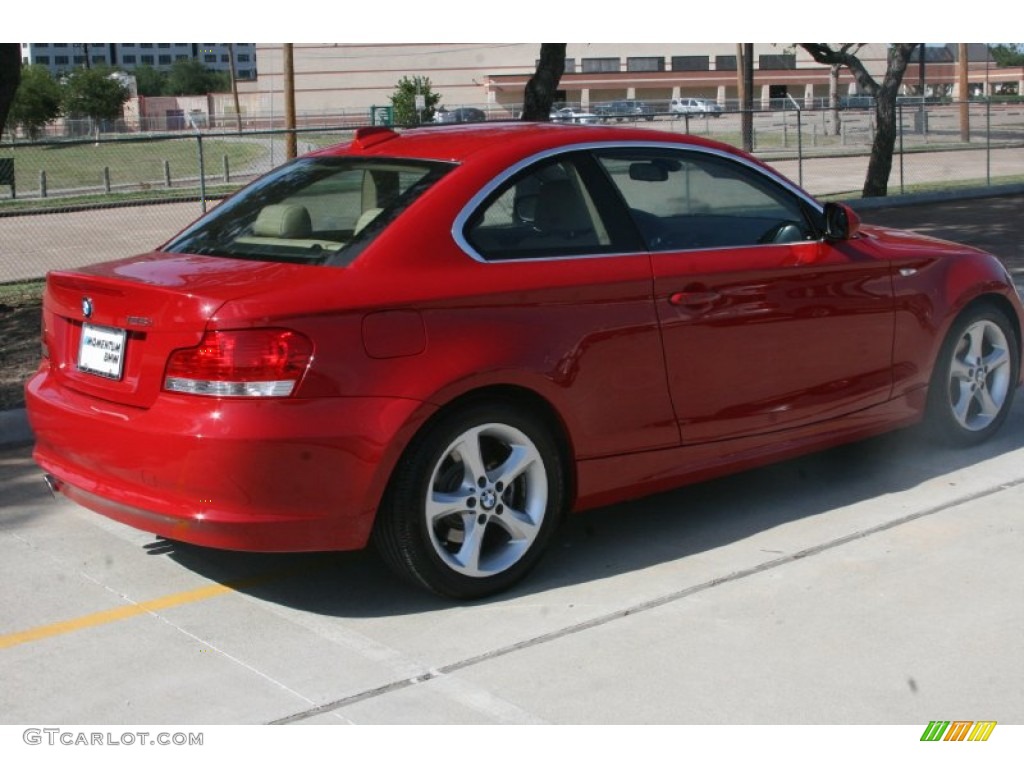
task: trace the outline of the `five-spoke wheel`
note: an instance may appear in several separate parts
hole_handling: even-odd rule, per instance
[[[504,589],[522,577],[535,564],[552,533],[564,503],[564,483],[560,453],[544,423],[530,413],[507,404],[477,404],[446,414],[414,441],[397,471],[376,524],[375,539],[384,557],[396,570],[442,595],[460,598],[476,598]]]
[[[977,307],[964,313],[953,326],[943,346],[933,375],[929,407],[931,422],[946,439],[956,444],[967,445],[983,442],[997,430],[1008,414],[1015,391],[1019,365],[1018,342],[1004,314],[987,307]]]

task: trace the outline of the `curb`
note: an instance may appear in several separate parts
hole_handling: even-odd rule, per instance
[[[34,435],[29,425],[27,414],[24,408],[0,411],[0,449],[32,444],[34,440]]]
[[[857,212],[889,208],[895,208],[961,200],[965,201],[1005,196],[1024,195],[1024,184],[1009,184],[1004,185],[964,189],[869,198],[857,198],[842,200]]]

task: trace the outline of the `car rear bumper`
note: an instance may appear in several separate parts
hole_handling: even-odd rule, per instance
[[[151,408],[139,409],[96,400],[55,384],[45,371],[31,378],[26,389],[28,414],[36,437],[35,460],[53,479],[54,488],[81,505],[126,524],[168,538],[204,546],[249,551],[307,551],[359,549],[367,544],[377,506],[391,470],[424,404],[398,398],[353,398],[230,400],[163,394]]]

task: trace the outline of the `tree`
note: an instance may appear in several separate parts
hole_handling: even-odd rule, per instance
[[[548,121],[560,80],[564,72],[567,44],[563,43],[541,43],[540,55],[535,72],[526,85],[524,93],[524,108],[520,118],[525,121]]]
[[[132,74],[135,76],[137,92],[141,96],[151,97],[164,95],[167,87],[167,75],[151,65],[146,64],[138,66],[134,69]]]
[[[1001,67],[1020,66],[1024,65],[1024,44],[1016,43],[1002,43],[998,44],[993,44],[989,46],[990,51],[997,65]]]
[[[88,116],[96,122],[96,133],[99,134],[100,127],[99,122],[105,120],[115,120],[121,117],[124,103],[130,98],[129,90],[117,77],[114,72],[106,68],[93,68],[72,71],[65,79],[63,105],[64,113],[70,116]]]
[[[886,196],[897,135],[897,117],[896,100],[903,77],[916,43],[894,43],[889,46],[886,69],[882,82],[878,82],[872,77],[856,54],[862,44],[845,43],[837,45],[816,43],[800,45],[820,64],[845,66],[851,71],[861,91],[874,98],[876,122],[876,131],[862,193],[863,197]]]
[[[177,96],[188,95],[203,95],[215,92],[227,92],[230,87],[228,74],[207,69],[202,63],[192,60],[178,60],[172,65],[166,79],[164,94]]]
[[[6,124],[8,114],[19,86],[21,75],[21,60],[20,45],[16,43],[0,43],[0,134]]]
[[[432,121],[436,105],[440,102],[441,95],[432,91],[432,86],[429,78],[422,76],[404,76],[397,84],[394,92],[390,99],[393,109],[393,120],[396,125],[413,125]],[[418,112],[416,108],[416,96],[423,96],[425,105],[424,109]]]
[[[23,68],[20,85],[10,109],[7,123],[12,126],[19,126],[32,139],[37,138],[42,128],[60,116],[62,99],[61,87],[50,73],[47,67],[38,65],[31,65]]]

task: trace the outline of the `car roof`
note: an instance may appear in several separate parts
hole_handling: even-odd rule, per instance
[[[314,156],[351,155],[432,160],[461,163],[475,156],[525,157],[570,145],[602,143],[616,144],[667,143],[685,146],[710,148],[749,159],[747,155],[734,147],[696,136],[640,128],[600,125],[582,125],[559,123],[509,121],[463,124],[431,125],[398,131],[383,127],[358,129],[354,141],[313,152]]]

